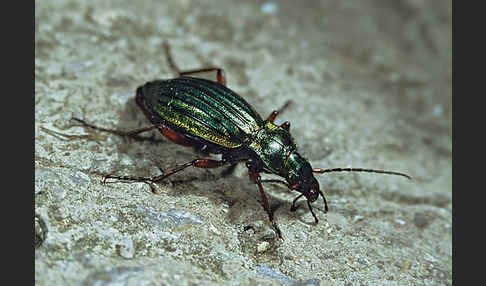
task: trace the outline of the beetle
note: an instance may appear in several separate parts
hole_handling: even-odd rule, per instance
[[[221,154],[221,160],[197,158],[160,175],[152,177],[142,177],[105,175],[104,182],[109,178],[127,182],[140,182],[155,183],[164,179],[191,166],[199,168],[217,168],[228,164],[234,168],[237,163],[244,162],[247,167],[250,181],[256,184],[262,199],[264,208],[277,235],[282,238],[281,232],[275,221],[266,195],[263,188],[262,183],[266,182],[281,183],[289,189],[300,193],[292,202],[291,211],[295,211],[297,201],[302,197],[306,198],[308,207],[317,225],[318,219],[311,204],[321,196],[324,202],[324,213],[328,212],[327,201],[314,174],[321,174],[331,172],[368,172],[397,175],[412,179],[408,174],[390,171],[358,168],[340,168],[326,169],[312,168],[308,160],[298,153],[296,142],[290,133],[290,123],[287,121],[279,125],[274,124],[275,118],[289,105],[289,101],[280,109],[274,111],[264,120],[247,101],[226,86],[226,77],[223,68],[211,67],[186,71],[181,71],[173,61],[168,43],[164,41],[164,49],[169,65],[179,76],[173,79],[149,81],[136,89],[136,102],[150,122],[150,126],[128,132],[97,127],[77,118],[72,118],[88,127],[125,136],[134,137],[143,132],[157,129],[169,140],[181,145],[193,147],[208,154]],[[191,76],[203,72],[216,72],[217,82]],[[284,178],[284,180],[274,179],[262,180],[260,173],[274,174]]]

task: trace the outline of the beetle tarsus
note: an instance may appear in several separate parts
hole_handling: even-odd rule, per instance
[[[280,114],[286,110],[293,102],[292,100],[287,100],[281,108],[277,110],[279,114]]]

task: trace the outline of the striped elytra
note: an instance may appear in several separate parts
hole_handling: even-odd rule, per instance
[[[150,81],[137,89],[137,102],[153,124],[162,124],[180,133],[230,149],[240,147],[244,141],[263,125],[263,118],[240,96],[226,87],[215,82],[199,78],[187,77],[180,77],[175,79]]]

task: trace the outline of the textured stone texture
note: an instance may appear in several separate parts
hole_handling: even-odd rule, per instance
[[[201,1],[35,1],[35,228],[37,242],[46,238],[35,251],[36,285],[422,285],[452,285],[452,46],[452,10],[450,1],[300,1]],[[189,169],[158,185],[158,194],[153,194],[147,184],[101,184],[101,174],[152,176],[196,156],[192,149],[172,144],[153,131],[160,143],[134,141],[80,127],[69,118],[76,116],[106,128],[131,129],[147,126],[147,122],[133,100],[135,89],[146,81],[174,76],[160,48],[164,39],[170,42],[176,62],[185,70],[214,64],[226,69],[229,87],[245,97],[264,117],[290,99],[296,103],[277,119],[278,124],[288,119],[300,149],[317,168],[356,167],[385,169],[408,172],[415,180],[377,174],[339,173],[320,175],[319,181],[328,199],[330,211],[324,215],[322,201],[314,203],[320,222],[317,226],[302,201],[297,213],[288,212],[295,195],[277,184],[265,186],[271,203],[279,206],[274,215],[285,237],[283,241],[276,239],[261,205],[257,188],[249,183],[245,168],[241,165],[232,177],[222,178],[219,170]]]

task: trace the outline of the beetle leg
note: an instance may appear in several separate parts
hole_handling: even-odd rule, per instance
[[[291,100],[288,100],[280,109],[272,111],[272,113],[268,116],[267,121],[273,123],[277,116],[288,108],[292,102]],[[290,123],[285,123],[280,127],[282,127],[288,131],[288,127],[287,129],[286,126],[290,127]]]
[[[300,195],[294,199],[290,210],[291,212],[295,212],[296,211],[298,206],[296,206],[296,202],[304,195],[302,194]]]
[[[138,140],[153,140],[153,138],[150,138],[138,136],[138,134],[152,130],[159,127],[158,125],[154,125],[147,127],[137,129],[128,131],[117,130],[113,129],[109,129],[100,127],[90,124],[83,120],[75,117],[71,118],[80,123],[84,126],[95,130],[106,132],[108,132],[116,135],[128,137]]]
[[[284,104],[279,110],[278,108],[278,113],[282,113],[283,112],[292,104],[292,100],[287,100]]]
[[[270,209],[269,203],[264,191],[261,181],[261,177],[260,177],[259,173],[258,173],[251,169],[249,169],[249,177],[252,182],[256,183],[260,192],[263,202],[263,206],[269,217],[269,219],[279,238],[283,238],[280,230],[278,226],[274,220],[272,211]]]
[[[103,182],[106,182],[107,179],[116,179],[125,182],[146,182],[146,183],[150,182],[154,183],[165,179],[170,176],[187,168],[191,166],[199,168],[216,168],[222,166],[227,162],[224,160],[198,159],[195,159],[190,161],[175,168],[164,174],[158,176],[152,177],[147,177],[125,176],[120,176],[108,175],[104,177]]]
[[[287,131],[289,131],[290,127],[290,122],[288,121],[284,121],[286,122],[282,123],[280,127],[281,127]]]
[[[209,68],[204,68],[192,70],[184,71],[179,71],[179,76],[189,75],[198,73],[207,72],[211,72],[216,71],[217,75],[217,82],[222,85],[225,86],[226,86],[226,76],[224,71],[222,68],[214,67],[207,67]]]
[[[72,118],[72,119],[79,122],[84,126],[100,131],[108,132],[121,136],[133,137],[138,134],[141,133],[152,130],[158,127],[156,126],[158,125],[153,125],[148,127],[137,129],[129,131],[124,131],[112,129],[108,129],[100,127],[90,124],[83,120],[75,117]]]
[[[275,119],[279,113],[279,111],[278,110],[274,110],[268,117],[267,120],[268,121],[272,123],[273,123]]]
[[[168,43],[164,41],[164,49],[166,54],[167,60],[169,64],[174,71],[178,73],[179,76],[189,75],[198,73],[207,72],[211,72],[216,71],[217,75],[217,82],[222,85],[226,86],[226,76],[224,70],[221,68],[216,67],[212,67],[197,69],[185,71],[181,71],[177,66],[173,60],[172,56],[170,52],[170,47]]]
[[[195,142],[192,140],[178,133],[172,129],[169,128],[163,125],[158,125],[156,126],[163,135],[168,139],[175,143],[185,146],[194,146]]]
[[[298,206],[295,205],[298,200],[304,195],[302,194],[300,195],[294,199],[290,210],[292,212],[296,211]],[[309,209],[315,220],[316,225],[318,222],[318,221],[317,217],[313,211],[311,204],[308,200],[307,202]],[[327,204],[324,197],[323,196],[326,207],[326,211],[324,212],[327,212]]]
[[[319,223],[317,222],[319,221],[312,208],[310,201],[307,201],[308,207],[313,216],[315,220],[315,224]]]
[[[194,160],[186,163],[177,167],[165,174],[156,177],[151,181],[156,182],[162,180],[170,176],[191,166],[199,168],[215,168],[220,167],[226,163],[226,161],[224,160],[201,159],[196,159]]]

